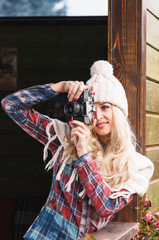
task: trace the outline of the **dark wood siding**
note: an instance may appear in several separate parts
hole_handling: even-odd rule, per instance
[[[135,135],[136,133],[138,144],[140,145],[142,153],[145,153],[145,118],[146,120],[145,111],[145,96],[146,88],[145,90],[146,76],[146,51],[145,47],[146,41],[146,8],[145,1],[129,0],[131,1],[121,0],[109,0],[108,31],[108,59],[114,66],[114,72],[118,79],[121,81],[125,88],[128,100],[129,108],[129,119],[134,129]],[[136,221],[137,215],[135,208],[137,201],[136,197],[133,202],[125,208],[118,214],[117,219],[119,221]]]
[[[38,24],[30,23],[9,23],[1,24],[0,29],[0,48],[17,48],[18,52],[18,76],[17,89],[25,88],[37,84],[41,84],[60,81],[61,80],[79,80],[86,81],[90,77],[89,73],[89,69],[93,62],[100,59],[107,59],[107,21],[101,24],[95,22],[92,24],[87,22],[80,24],[69,24],[68,21],[58,25],[47,23]],[[47,195],[51,184],[51,173],[45,172],[42,158],[43,146],[34,140],[20,129],[4,112],[0,107],[0,129],[1,133],[0,156],[0,162],[1,166],[0,171],[0,197],[6,198],[20,197],[28,195],[34,196]],[[36,108],[45,115],[47,112],[47,104],[41,104]],[[11,92],[1,91],[0,96],[1,100],[5,96]]]

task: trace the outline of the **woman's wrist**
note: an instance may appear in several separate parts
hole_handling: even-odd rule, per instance
[[[63,81],[56,83],[52,83],[50,86],[52,90],[58,93],[62,93],[66,91],[64,91],[64,86],[65,82]]]
[[[77,149],[77,153],[79,158],[84,155],[88,153],[88,150],[86,149],[81,150],[83,149],[79,150],[79,152]]]

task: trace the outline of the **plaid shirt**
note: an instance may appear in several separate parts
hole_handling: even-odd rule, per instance
[[[98,173],[96,164],[89,153],[86,154],[79,158],[71,164],[66,164],[63,172],[62,172],[60,181],[56,181],[56,175],[61,166],[61,161],[63,149],[62,149],[57,158],[56,163],[53,167],[53,176],[51,189],[47,200],[39,215],[27,232],[24,237],[26,239],[40,239],[38,240],[47,239],[49,240],[54,239],[69,240],[77,239],[78,237],[90,232],[101,229],[113,218],[114,214],[124,207],[133,199],[133,194],[127,199],[119,195],[120,196],[114,199],[109,198],[112,193],[108,186],[104,182],[101,175]],[[40,102],[44,102],[52,98],[57,95],[50,87],[50,84],[36,86],[15,92],[15,93],[8,96],[2,100],[2,106],[9,116],[22,128],[33,137],[45,145],[48,141],[48,137],[46,133],[46,126],[50,123],[51,119],[41,114],[33,109],[32,106]],[[72,183],[70,192],[65,192],[64,187],[69,180],[74,168],[77,168],[78,178]],[[53,155],[61,144],[58,137],[48,146]],[[85,187],[87,194],[83,199],[79,197],[79,193],[84,189]],[[50,130],[52,136],[56,134],[52,126]]]

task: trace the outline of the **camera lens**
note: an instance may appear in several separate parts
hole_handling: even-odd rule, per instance
[[[76,102],[69,102],[65,104],[64,107],[64,112],[66,115],[71,117],[72,116],[77,116],[81,114],[83,109],[82,105]]]

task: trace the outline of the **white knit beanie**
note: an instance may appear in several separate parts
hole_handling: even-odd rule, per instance
[[[118,80],[113,74],[113,66],[108,62],[103,60],[99,60],[99,61],[94,62],[90,70],[91,77],[86,83],[87,86],[93,85],[95,88],[95,94],[94,98],[95,102],[107,102],[120,108],[127,117],[128,115],[128,104],[126,96],[125,91],[122,85]]]

